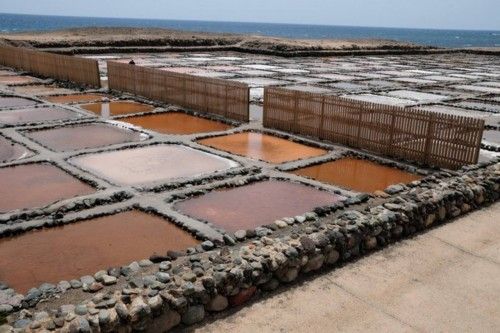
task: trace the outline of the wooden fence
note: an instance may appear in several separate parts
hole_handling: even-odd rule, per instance
[[[339,97],[296,91],[275,87],[267,87],[264,93],[264,127],[271,128],[330,141],[392,157],[401,158],[446,168],[454,169],[465,165],[477,163],[484,124],[484,120],[392,106],[362,102]]]
[[[38,75],[61,80],[71,81],[75,83],[96,87],[100,87],[100,76],[97,61],[89,59],[43,52],[30,49],[8,46],[0,46],[0,65],[11,67]]]
[[[231,119],[244,122],[249,122],[249,85],[237,82],[219,79],[207,78],[185,74],[175,73],[167,71],[108,61],[108,76],[109,88],[130,93],[166,103],[171,103],[197,111],[216,114]]]

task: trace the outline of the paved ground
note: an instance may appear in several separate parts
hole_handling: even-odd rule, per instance
[[[377,332],[385,331],[396,332],[498,332],[500,327],[500,222],[500,202],[490,208],[471,214],[454,222],[435,229],[427,233],[374,254],[347,266],[255,303],[225,318],[199,328],[199,332]]]

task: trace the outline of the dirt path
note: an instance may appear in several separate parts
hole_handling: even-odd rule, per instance
[[[474,213],[424,234],[364,258],[358,261],[255,303],[227,317],[198,328],[197,332],[402,332],[495,332],[500,326],[500,241],[500,202],[491,207]]]

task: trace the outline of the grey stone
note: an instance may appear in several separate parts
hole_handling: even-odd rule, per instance
[[[190,306],[182,316],[182,322],[186,325],[191,325],[201,321],[204,319],[205,313],[204,307],[201,305],[196,305],[194,306]]]
[[[103,282],[102,279],[104,275],[107,275],[107,271],[103,270],[99,270],[101,271],[96,272],[94,275],[95,280],[99,282]]]
[[[129,266],[128,264],[129,269],[133,272],[135,272],[139,271],[141,266],[138,264],[140,263],[138,263],[134,261],[135,262],[132,262]]]
[[[103,289],[103,285],[101,283],[97,282],[93,282],[92,284],[88,285],[84,285],[84,289],[85,291],[96,292]]]
[[[140,260],[139,265],[141,267],[148,267],[154,264],[153,263],[151,260],[147,259],[142,259],[144,260]]]
[[[303,268],[303,271],[307,273],[308,272],[312,271],[317,270],[322,267],[325,257],[321,254],[316,254],[316,255],[309,259],[307,263]]]
[[[246,237],[246,231],[244,230],[239,230],[234,233],[236,239],[239,240],[244,240]]]
[[[155,275],[145,275],[147,276],[143,276],[142,280],[143,280],[145,286],[147,287],[153,285],[156,281],[157,283],[157,279]]]
[[[172,265],[170,261],[164,261],[159,264],[159,270],[163,272],[165,272],[171,269]]]
[[[83,317],[77,317],[76,319],[72,321],[69,327],[69,331],[72,333],[89,333],[91,332],[91,328],[89,323],[88,320]]]
[[[227,245],[235,245],[236,243],[237,242],[233,239],[234,238],[228,235],[229,234],[224,234],[223,237],[224,243]]]
[[[57,289],[63,293],[67,291],[67,290],[72,288],[71,284],[67,281],[62,281],[58,283],[57,288]]]
[[[32,322],[30,319],[20,319],[16,321],[15,320],[13,327],[16,329],[24,329],[28,327]]]
[[[311,252],[315,250],[315,246],[314,242],[310,237],[306,236],[302,236],[299,240],[302,246],[302,247],[306,253]]]
[[[163,302],[162,298],[158,295],[156,296],[149,298],[148,303],[148,304],[152,311],[156,311],[160,310],[163,304]]]
[[[84,285],[86,284],[89,285],[95,282],[95,281],[94,277],[87,275],[88,276],[84,276],[80,278],[81,283]]]
[[[117,278],[119,278],[121,273],[120,269],[118,268],[110,268],[108,271],[108,275],[113,276]]]
[[[302,224],[303,223],[306,221],[306,217],[304,216],[302,216],[298,215],[300,216],[295,216],[294,220],[298,223]]]
[[[205,241],[201,243],[201,248],[202,246],[203,250],[210,250],[214,248],[215,247],[214,243],[209,240],[208,240],[206,241]]]
[[[391,195],[393,195],[401,192],[405,189],[403,185],[397,184],[396,185],[392,185],[386,188],[385,191],[387,193]]]
[[[285,228],[289,225],[284,221],[280,220],[277,220],[273,223],[279,228]]]
[[[38,288],[42,293],[46,294],[50,293],[54,293],[56,291],[57,287],[53,284],[48,283],[44,283]]]
[[[228,299],[225,297],[221,295],[217,295],[214,297],[207,303],[206,308],[208,311],[217,312],[225,310],[228,306]]]
[[[61,305],[60,310],[61,314],[65,316],[66,315],[69,313],[74,312],[75,308],[75,306],[71,304]]]
[[[151,311],[150,307],[146,304],[142,298],[143,297],[137,297],[133,299],[133,300],[130,307],[129,312],[130,319],[132,323],[136,323],[139,322],[146,317],[150,315]]]
[[[340,256],[339,252],[335,250],[332,250],[328,252],[325,257],[325,262],[328,264],[335,264],[338,260],[340,257]]]
[[[75,307],[75,313],[78,315],[83,316],[87,314],[88,310],[87,311],[87,306],[84,304],[80,304]]]
[[[290,282],[296,279],[298,275],[299,269],[296,267],[285,267],[287,268],[280,269],[276,271],[276,275],[280,281],[285,282]]]
[[[107,286],[112,285],[117,283],[117,279],[116,277],[105,274],[103,275],[102,275],[101,279],[103,283],[103,284]]]
[[[104,325],[104,326],[110,323],[111,319],[109,310],[103,309],[99,311],[98,317],[100,325]]]
[[[13,306],[12,306],[8,304],[0,304],[0,314],[5,314],[9,313],[13,311]]]
[[[124,303],[120,302],[119,302],[115,305],[115,309],[118,315],[122,320],[126,320],[128,318],[129,314],[127,307]]]
[[[258,237],[262,237],[267,236],[267,235],[272,234],[272,230],[271,230],[267,228],[261,227],[257,227],[256,229],[255,227],[255,232]]]
[[[70,284],[73,289],[77,289],[81,288],[83,284],[82,283],[81,281],[73,279],[74,280],[70,280]]]
[[[170,282],[171,278],[169,274],[164,272],[157,272],[155,275],[159,282],[166,283]]]
[[[14,331],[13,327],[9,325],[5,324],[6,325],[0,325],[0,333],[13,333]]]

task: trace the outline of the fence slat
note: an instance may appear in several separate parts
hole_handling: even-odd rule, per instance
[[[362,102],[335,96],[295,91],[277,87],[266,87],[264,93],[264,127],[271,128],[339,143],[392,157],[406,159],[450,169],[458,168],[464,165],[477,163],[484,126],[484,120],[413,109]]]

